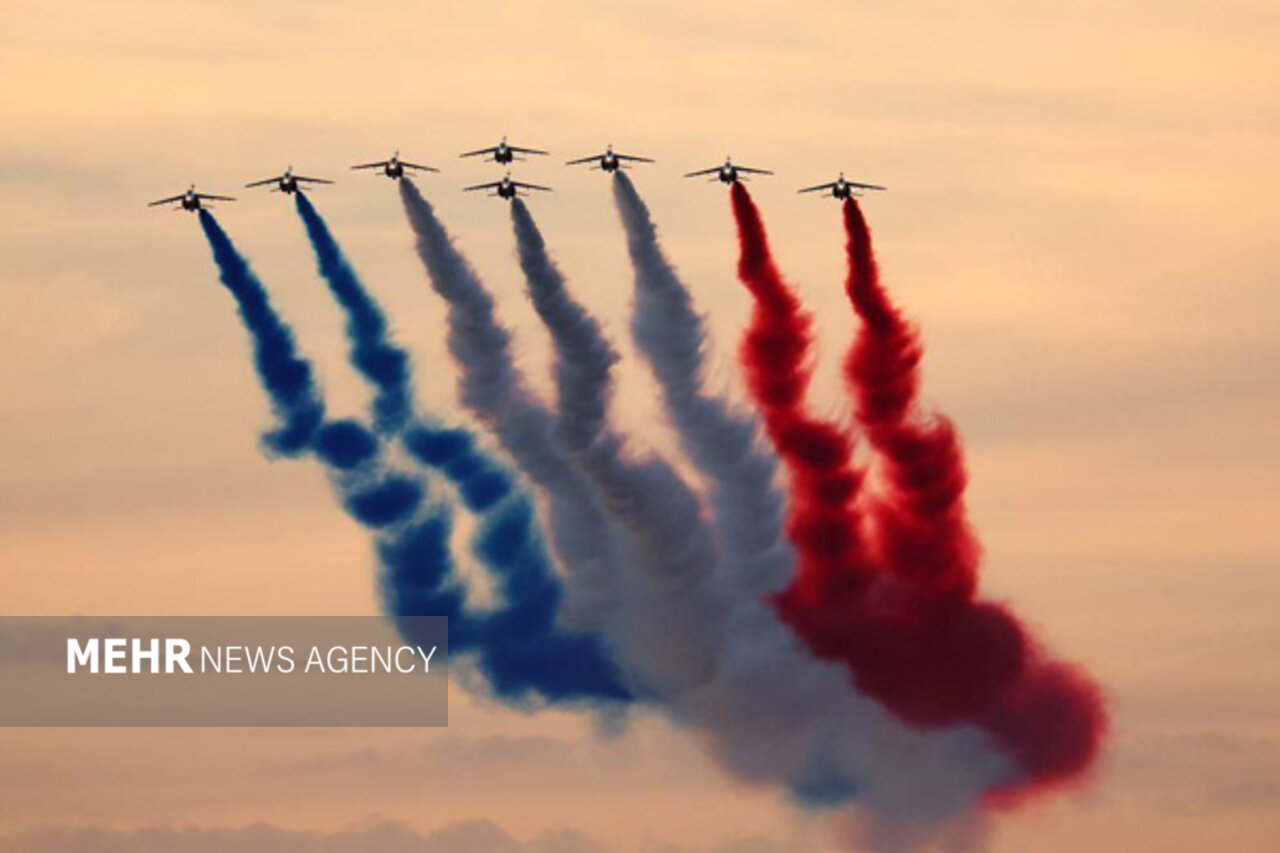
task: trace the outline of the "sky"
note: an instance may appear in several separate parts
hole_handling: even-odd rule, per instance
[[[734,274],[736,248],[726,192],[679,176],[730,155],[778,174],[753,184],[782,266],[818,319],[817,409],[847,415],[836,368],[854,329],[844,298],[839,206],[793,192],[838,172],[891,188],[865,202],[886,284],[925,332],[927,398],[957,421],[969,452],[972,518],[985,547],[984,588],[1022,613],[1054,649],[1086,665],[1107,689],[1115,729],[1098,773],[1082,790],[998,819],[981,845],[992,851],[1274,849],[1280,842],[1279,524],[1279,233],[1280,7],[1264,0],[898,2],[373,2],[7,0],[0,20],[0,352],[0,581],[9,614],[368,614],[378,609],[368,537],[342,514],[316,465],[264,459],[256,440],[268,417],[240,329],[193,218],[144,207],[189,185],[241,198],[217,211],[316,361],[334,411],[360,413],[367,393],[345,362],[341,317],[316,274],[305,236],[279,198],[240,189],[287,166],[340,181],[312,197],[413,353],[423,400],[464,422],[442,333],[444,306],[426,285],[392,184],[346,167],[400,151],[444,170],[419,182],[494,293],[536,387],[549,391],[549,343],[524,294],[505,209],[458,190],[501,173],[455,155],[500,138],[554,152],[516,175],[556,189],[530,203],[577,296],[606,323],[623,355],[617,416],[638,445],[674,453],[651,382],[629,347],[631,269],[602,176],[560,165],[610,144],[659,161],[633,174],[715,335],[715,385],[742,398],[733,353],[751,304]],[[454,691],[448,730],[0,730],[0,850],[173,850],[234,850],[758,851],[823,848],[825,828],[769,791],[745,788],[716,769],[686,733],[642,716],[621,736],[570,713],[524,714]]]

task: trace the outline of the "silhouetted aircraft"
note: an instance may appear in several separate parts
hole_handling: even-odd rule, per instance
[[[743,175],[773,175],[771,171],[741,166],[735,166],[730,159],[727,155],[723,165],[688,173],[684,177],[692,177],[708,175],[712,175],[714,179],[726,184],[731,184],[748,179]]]
[[[199,193],[195,191],[195,187],[193,183],[185,193],[149,203],[148,206],[156,206],[174,203],[180,205],[172,209],[194,212],[204,208],[203,201],[235,201],[233,197]]]
[[[869,190],[882,191],[886,189],[882,186],[856,182],[846,180],[842,171],[836,181],[799,189],[799,193],[819,192],[829,190],[829,195],[837,199],[846,199],[856,195],[860,195],[859,190]]]
[[[575,165],[593,163],[592,170],[602,170],[606,172],[615,172],[621,169],[628,168],[626,164],[631,162],[648,163],[654,163],[652,159],[638,156],[614,153],[612,145],[608,145],[604,154],[593,155],[573,160],[567,161],[565,165]]]
[[[381,169],[384,175],[392,179],[398,179],[402,177],[407,169],[431,172],[439,172],[439,170],[429,166],[412,163],[400,159],[398,149],[389,160],[356,165],[350,168],[354,170]]]
[[[466,152],[458,156],[463,157],[483,156],[486,161],[502,164],[508,164],[515,160],[523,160],[527,158],[517,156],[521,154],[546,155],[550,152],[543,150],[520,147],[508,144],[505,135],[497,146]]]
[[[549,187],[513,181],[508,173],[502,180],[498,181],[465,187],[463,191],[493,190],[488,196],[493,197],[499,197],[509,200],[521,194],[520,189],[528,190],[551,191]]]
[[[246,184],[246,188],[251,188],[275,184],[272,191],[290,194],[301,191],[305,188],[302,184],[333,184],[331,180],[295,175],[290,165],[282,175]]]

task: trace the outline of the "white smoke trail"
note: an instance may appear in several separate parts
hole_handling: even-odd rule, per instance
[[[784,535],[785,497],[776,484],[777,458],[760,443],[757,421],[752,415],[735,411],[725,400],[707,393],[703,388],[707,334],[688,291],[661,250],[650,214],[628,177],[619,170],[614,176],[614,198],[625,228],[636,286],[632,332],[639,349],[648,359],[661,388],[664,403],[686,453],[709,482],[720,542],[727,558],[729,575],[718,578],[737,597],[754,600],[780,589],[791,580],[795,557]]]
[[[565,623],[576,628],[598,631],[611,620],[615,598],[613,566],[620,560],[616,533],[597,502],[587,481],[561,456],[554,438],[554,416],[526,389],[511,352],[510,334],[497,322],[493,301],[427,201],[410,179],[399,180],[402,201],[416,240],[416,248],[434,289],[447,300],[449,321],[448,346],[455,359],[465,367],[460,382],[462,399],[485,423],[523,471],[546,494],[551,543],[573,579],[562,615]]]
[[[654,688],[667,697],[707,679],[715,666],[719,616],[724,608],[710,599],[708,580],[716,562],[715,547],[700,512],[697,496],[668,464],[657,457],[633,458],[627,454],[624,440],[607,426],[607,408],[612,385],[611,366],[618,360],[596,321],[567,292],[562,274],[550,258],[544,240],[522,200],[516,198],[511,206],[519,258],[534,306],[552,334],[556,355],[557,394],[560,410],[560,432],[572,457],[593,483],[611,517],[628,532],[627,588],[618,611],[623,629],[617,640],[626,659],[645,673]]]

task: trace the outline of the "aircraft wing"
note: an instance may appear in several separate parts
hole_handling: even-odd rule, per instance
[[[722,167],[720,166],[713,167],[684,174],[684,177],[692,177],[708,175],[719,173]]]
[[[463,188],[463,191],[472,191],[490,189],[495,189],[501,185],[501,181],[496,181],[487,183],[469,186]]]
[[[637,162],[651,163],[655,162],[653,159],[639,156],[622,154],[615,154],[617,159],[622,160]]]
[[[381,168],[387,165],[389,161],[382,161],[356,165],[349,167],[354,170],[367,169]]]
[[[887,189],[882,186],[848,181],[845,182],[850,186],[862,189],[871,190],[878,190],[882,191]]]
[[[498,147],[494,146],[466,152],[459,155],[461,157],[470,157],[496,153]]]
[[[211,194],[197,193],[196,195],[199,199],[206,200],[229,201],[235,201],[236,199],[232,197]]]
[[[181,201],[184,197],[184,195],[179,195],[172,197],[150,202],[147,206],[157,206]]]
[[[295,181],[321,184],[334,184],[332,180],[296,175],[294,177]]]
[[[514,152],[520,153],[540,155],[546,155],[550,152],[543,150],[508,145],[508,149]]]
[[[566,160],[566,165],[575,165],[593,162],[600,159],[604,155],[598,154],[567,161]]]
[[[280,175],[246,184],[245,187],[250,188],[269,185],[278,182],[280,179]]]
[[[407,168],[417,169],[417,170],[433,172],[439,172],[439,169],[428,166],[405,161],[401,161],[401,165]]]
[[[512,184],[518,188],[545,191],[552,191],[552,188],[545,186],[537,185],[516,181],[512,181]]]
[[[755,168],[739,166],[735,166],[736,170],[739,172],[751,174],[772,175],[772,171]]]
[[[820,191],[833,188],[836,184],[833,182],[826,183],[808,187],[798,190],[799,193],[806,193]]]

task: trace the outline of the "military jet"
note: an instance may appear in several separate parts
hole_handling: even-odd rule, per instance
[[[748,179],[745,175],[773,175],[771,171],[735,165],[731,162],[731,158],[726,156],[724,163],[720,166],[687,173],[684,177],[713,176],[712,181],[717,180],[726,184],[732,184]]]
[[[509,173],[499,181],[465,187],[463,191],[470,191],[493,190],[487,194],[491,197],[498,197],[509,200],[521,195],[520,190],[552,191],[550,187],[530,184],[512,180]]]
[[[615,153],[610,144],[604,153],[567,161],[565,165],[593,164],[590,168],[594,170],[602,170],[606,172],[615,172],[621,169],[628,168],[627,163],[635,162],[644,163],[654,163],[652,159],[638,156]]]
[[[205,206],[202,202],[211,201],[234,201],[234,197],[197,193],[193,183],[185,193],[171,197],[151,202],[148,206],[156,206],[177,203],[173,210],[183,210],[191,212],[202,210]]]
[[[401,160],[397,149],[389,160],[356,165],[352,166],[351,169],[358,170],[381,169],[384,175],[394,180],[403,177],[406,169],[430,172],[439,172],[439,170],[429,166],[417,164]]]
[[[333,181],[325,179],[295,175],[290,165],[282,175],[246,184],[246,188],[251,188],[275,184],[271,191],[291,194],[305,189],[305,184],[332,184]]]
[[[837,199],[848,199],[853,196],[860,195],[859,190],[869,190],[882,191],[886,189],[882,186],[856,182],[846,180],[842,171],[835,181],[804,188],[797,191],[801,193],[823,192]]]
[[[525,160],[526,158],[518,155],[526,154],[535,155],[546,155],[550,153],[544,150],[527,148],[511,145],[507,141],[505,135],[498,145],[466,152],[458,156],[467,157],[482,156],[485,161],[501,164],[509,164],[515,160]]]

